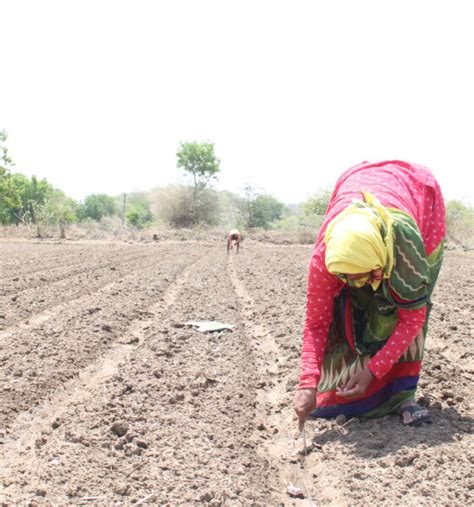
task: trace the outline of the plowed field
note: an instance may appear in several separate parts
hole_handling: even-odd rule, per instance
[[[306,273],[312,247],[266,245],[247,242],[239,255],[225,253],[225,243],[173,242],[147,244],[107,243],[46,243],[22,241],[0,242],[0,502],[4,505],[368,505],[447,506],[474,504],[474,450],[472,397],[474,366],[472,347],[474,302],[474,257],[468,253],[447,252],[435,295],[419,395],[423,404],[430,407],[434,424],[418,428],[404,428],[396,415],[377,420],[309,421],[306,426],[307,453],[301,455],[302,439],[295,440],[296,426],[291,403],[298,376],[299,346],[304,317]],[[205,334],[183,324],[195,320],[215,320],[234,325],[234,330]],[[304,491],[305,499],[290,498],[285,490],[290,482]]]

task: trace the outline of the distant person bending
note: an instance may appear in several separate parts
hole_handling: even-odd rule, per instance
[[[227,253],[228,253],[233,249],[234,243],[238,254],[239,252],[239,248],[241,239],[241,235],[239,231],[237,229],[233,229],[229,231],[227,239]]]
[[[441,266],[445,233],[445,208],[439,185],[430,171],[424,167],[400,161],[387,161],[378,163],[363,163],[348,170],[337,181],[321,228],[318,235],[309,266],[306,317],[301,354],[301,374],[294,404],[301,426],[308,416],[328,418],[338,415],[372,417],[398,412],[407,426],[430,422],[428,410],[415,402],[430,308],[430,298]]]

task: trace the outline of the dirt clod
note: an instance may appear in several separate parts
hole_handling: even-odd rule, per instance
[[[129,426],[127,423],[123,422],[116,422],[112,424],[111,428],[110,428],[113,433],[120,437],[124,436],[128,431],[129,430]]]
[[[131,505],[140,501],[168,505],[293,505],[300,500],[289,498],[286,488],[290,479],[312,497],[314,505],[401,505],[425,507],[433,505],[473,505],[474,446],[472,401],[473,329],[474,264],[470,253],[448,252],[434,294],[418,397],[429,410],[434,423],[417,428],[403,426],[396,414],[379,419],[308,420],[305,426],[306,451],[299,455],[303,442],[291,438],[298,428],[291,400],[298,385],[300,343],[305,313],[307,266],[311,256],[311,246],[248,243],[244,252],[229,257],[219,241],[165,241],[157,243],[84,242],[64,243],[0,241],[2,280],[0,291],[0,376],[2,380],[0,417],[2,458],[0,505],[66,505],[70,504]],[[235,323],[234,332],[208,335],[186,328],[182,322],[206,319]]]

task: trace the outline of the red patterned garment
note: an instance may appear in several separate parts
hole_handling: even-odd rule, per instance
[[[349,169],[339,178],[332,194],[323,224],[319,232],[309,265],[306,318],[301,353],[301,368],[299,388],[317,388],[321,380],[321,370],[327,348],[331,326],[336,314],[334,304],[346,284],[326,270],[324,234],[329,222],[355,200],[362,200],[361,192],[367,191],[374,195],[386,207],[401,211],[409,215],[418,227],[427,257],[439,250],[445,236],[445,211],[443,199],[439,185],[430,171],[421,166],[400,161],[386,161],[377,163],[363,163]],[[380,350],[360,359],[376,377],[363,397],[354,401],[337,396],[334,389],[319,391],[317,407],[334,407],[320,416],[331,416],[346,412],[338,409],[336,405],[351,405],[352,414],[370,413],[377,405],[388,400],[380,393],[393,383],[389,396],[393,395],[408,377],[412,379],[410,385],[415,389],[422,360],[398,362],[414,342],[427,319],[427,305],[414,309],[404,309],[404,301],[400,301],[395,328]],[[343,326],[347,329],[353,325],[346,306]],[[347,342],[353,341],[350,330],[346,335]]]

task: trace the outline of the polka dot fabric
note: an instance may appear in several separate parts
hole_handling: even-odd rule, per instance
[[[323,224],[319,232],[310,262],[307,284],[307,295],[306,316],[301,353],[301,368],[299,388],[316,388],[320,378],[320,370],[330,326],[332,321],[334,299],[340,292],[344,285],[339,279],[328,272],[325,265],[325,245],[323,241],[325,231],[329,222],[341,212],[354,200],[362,200],[361,192],[368,191],[375,195],[384,206],[399,209],[411,215],[418,225],[428,256],[445,237],[445,210],[443,198],[438,184],[431,172],[425,167],[400,161],[386,161],[378,163],[363,163],[349,169],[341,175],[332,194]],[[426,318],[426,307],[418,310],[398,310],[398,322],[391,336],[383,348],[371,360],[368,366],[376,378],[380,379],[388,372],[417,336]]]

